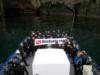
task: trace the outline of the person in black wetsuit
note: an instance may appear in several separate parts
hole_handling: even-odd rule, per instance
[[[26,60],[25,54],[23,46],[23,43],[21,43],[19,47],[21,58],[22,56],[22,60],[25,64],[27,67],[29,65]]]
[[[15,71],[16,75],[29,75],[29,74],[26,68],[23,63],[22,61],[19,65],[18,64]]]
[[[13,60],[8,63],[8,68],[7,75],[29,75],[29,74],[26,68],[23,64],[22,62],[18,62],[18,58],[16,57],[15,57],[12,59]]]

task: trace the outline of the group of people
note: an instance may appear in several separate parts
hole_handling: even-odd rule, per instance
[[[8,70],[4,71],[4,75],[29,75],[28,71],[25,66],[22,60],[21,62],[20,59],[16,56],[15,56],[8,62],[7,69]]]
[[[9,68],[8,69],[8,75],[25,75],[25,73],[28,75],[29,75],[27,70],[26,67],[27,66],[31,65],[28,63],[27,63],[26,59],[32,55],[33,57],[35,52],[38,48],[41,48],[41,46],[35,46],[34,45],[34,40],[38,38],[38,39],[41,38],[47,39],[48,38],[66,38],[66,39],[62,45],[58,43],[55,43],[57,44],[51,46],[51,47],[58,48],[63,48],[66,53],[67,57],[68,56],[70,63],[74,64],[75,66],[74,65],[75,69],[75,74],[78,75],[82,75],[82,70],[81,66],[84,64],[91,64],[91,62],[86,60],[88,60],[87,56],[88,57],[87,53],[83,50],[80,50],[78,43],[75,41],[73,37],[67,36],[69,35],[65,32],[63,31],[62,33],[60,30],[54,31],[56,30],[50,31],[48,30],[43,32],[37,31],[32,31],[30,35],[23,40],[22,41],[19,45],[18,47],[20,48],[16,51],[16,54],[14,58],[8,63]],[[48,47],[46,46],[42,46],[43,47]],[[11,72],[12,74],[9,73]]]
[[[27,61],[25,60],[32,55],[34,55],[35,51],[39,48],[43,48],[48,46],[45,45],[41,46],[34,46],[34,43],[35,39],[40,39],[44,38],[42,39],[53,38],[71,38],[73,37],[69,37],[67,33],[66,32],[62,32],[59,30],[56,31],[54,30],[50,32],[49,30],[47,31],[42,32],[38,31],[32,31],[30,35],[24,39],[22,41],[19,45],[19,48],[22,59],[24,61],[25,65],[28,65]],[[62,45],[61,46],[61,47],[65,45],[64,44]],[[68,42],[70,41],[68,40],[67,40]],[[52,47],[53,47],[53,46],[52,45]]]

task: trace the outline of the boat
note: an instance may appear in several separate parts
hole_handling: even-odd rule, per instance
[[[69,58],[69,55],[71,54],[66,53],[62,47],[64,47],[64,43],[66,42],[70,44],[70,40],[73,40],[74,43],[77,44],[76,47],[79,48],[79,44],[78,43],[76,43],[75,39],[67,34],[66,33],[66,37],[62,35],[64,37],[62,37],[58,35],[56,36],[59,36],[55,38],[51,37],[50,33],[48,31],[48,35],[44,38],[45,37],[40,38],[42,37],[37,37],[34,32],[33,31],[31,36],[36,36],[34,37],[36,38],[32,37],[31,41],[34,40],[34,47],[36,47],[36,50],[33,55],[27,57],[26,60],[29,65],[30,66],[24,66],[27,68],[29,75],[57,75],[55,74],[60,75],[75,75],[76,73],[75,68],[75,64],[72,60],[72,58]],[[81,75],[100,75],[100,68],[92,58],[92,57],[89,56],[89,60],[90,58],[91,63],[87,64],[83,64],[79,67],[82,68],[82,74],[78,74]],[[0,75],[8,75],[4,73],[7,71],[7,64],[12,60],[15,55],[16,57],[19,52],[20,54],[20,50],[16,49],[8,58],[5,63],[0,64]],[[30,39],[30,37],[25,38],[20,44],[21,46],[22,44],[22,42],[28,40],[26,39]],[[65,32],[64,33],[65,35]]]

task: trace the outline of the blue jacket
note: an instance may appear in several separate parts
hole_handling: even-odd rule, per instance
[[[82,64],[82,58],[77,56],[75,56],[74,59],[74,64],[79,65],[77,64]]]

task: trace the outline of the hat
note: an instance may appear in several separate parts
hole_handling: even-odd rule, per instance
[[[16,54],[20,54],[20,51],[18,50],[16,50]]]

